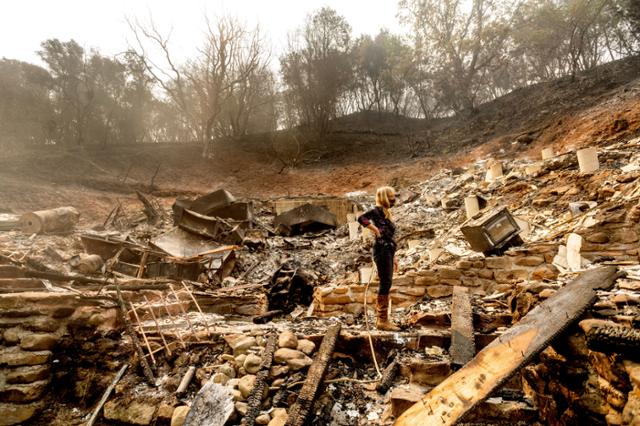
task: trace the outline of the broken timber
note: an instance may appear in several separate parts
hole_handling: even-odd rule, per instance
[[[455,286],[453,290],[451,313],[451,344],[450,351],[452,364],[459,366],[465,365],[472,359],[475,354],[475,346],[471,299],[467,287]]]
[[[303,426],[312,406],[330,360],[340,333],[341,325],[339,323],[329,327],[323,339],[317,354],[312,364],[309,369],[306,380],[301,390],[295,403],[291,409],[285,426]]]
[[[563,331],[581,315],[596,299],[596,290],[609,288],[617,278],[616,267],[601,267],[583,273],[551,297],[534,308],[518,323],[482,350],[465,366],[439,384],[399,417],[394,426],[443,425],[453,425],[466,413],[489,396],[491,392],[502,384],[519,368],[526,364],[549,344],[553,338]]]
[[[234,408],[233,398],[229,387],[215,383],[209,379],[196,395],[186,416],[183,426],[198,426],[202,425],[213,426],[223,426],[227,421],[233,412]]]

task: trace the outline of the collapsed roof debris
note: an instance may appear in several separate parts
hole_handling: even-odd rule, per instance
[[[400,189],[402,203],[393,209],[399,232],[398,269],[390,294],[393,316],[404,329],[396,333],[368,329],[363,319],[365,307],[372,308],[377,286],[367,286],[371,263],[366,232],[354,224],[358,214],[372,205],[371,196],[353,192],[346,198],[327,197],[267,200],[239,200],[223,189],[193,200],[177,199],[170,212],[148,194],[141,197],[141,212],[130,212],[116,205],[103,225],[93,229],[45,226],[32,232],[18,226],[16,217],[0,216],[0,369],[5,379],[0,381],[0,423],[135,424],[252,424],[267,425],[304,424],[358,425],[452,424],[458,420],[475,424],[550,424],[628,424],[640,415],[639,344],[637,329],[640,322],[640,264],[637,252],[640,233],[639,138],[600,145],[581,155],[544,150],[541,161],[520,160],[478,161],[458,170],[443,170],[427,181]],[[54,386],[62,392],[46,392]]]

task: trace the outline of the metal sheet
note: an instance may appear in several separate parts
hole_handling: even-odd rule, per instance
[[[199,255],[199,254],[221,246],[215,242],[190,233],[181,229],[176,227],[169,231],[150,241],[151,244],[171,256],[180,258],[182,257],[187,258]]]

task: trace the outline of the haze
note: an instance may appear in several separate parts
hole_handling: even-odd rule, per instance
[[[148,22],[150,14],[164,34],[173,29],[171,40],[176,53],[183,59],[189,56],[201,40],[205,14],[212,16],[228,15],[237,16],[251,25],[259,23],[276,54],[280,53],[286,44],[287,34],[301,25],[308,14],[323,6],[329,6],[345,17],[352,26],[354,37],[365,33],[374,34],[384,27],[396,33],[401,30],[397,17],[397,2],[393,0],[351,0],[347,1],[329,0],[280,0],[276,1],[242,0],[227,1],[223,0],[145,1],[136,0],[92,1],[65,0],[57,1],[27,0],[18,2],[5,3],[0,18],[0,57],[42,64],[36,53],[42,41],[53,37],[62,40],[74,39],[87,49],[96,48],[106,55],[112,55],[125,51],[128,46],[127,39],[131,37],[126,21],[127,16]]]

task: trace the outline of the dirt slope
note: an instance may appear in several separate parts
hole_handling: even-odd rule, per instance
[[[274,152],[274,135],[257,135],[219,147],[213,160],[201,159],[199,146],[189,145],[154,145],[115,147],[92,146],[73,151],[63,151],[57,147],[4,155],[0,159],[0,212],[21,212],[67,204],[79,207],[86,223],[100,222],[118,201],[135,208],[134,188],[149,191],[170,204],[178,193],[200,193],[223,187],[240,196],[265,198],[279,196],[322,193],[337,194],[358,190],[370,190],[383,183],[398,185],[423,180],[441,168],[455,166],[483,157],[510,158],[522,156],[537,157],[542,146],[553,145],[557,152],[563,152],[589,144],[640,132],[640,58],[635,57],[603,66],[582,75],[520,89],[479,107],[474,115],[426,121],[373,113],[361,113],[340,119],[335,125],[334,132],[321,140],[310,141],[300,149],[310,153],[294,168],[285,168]],[[407,135],[420,142],[411,146]]]

